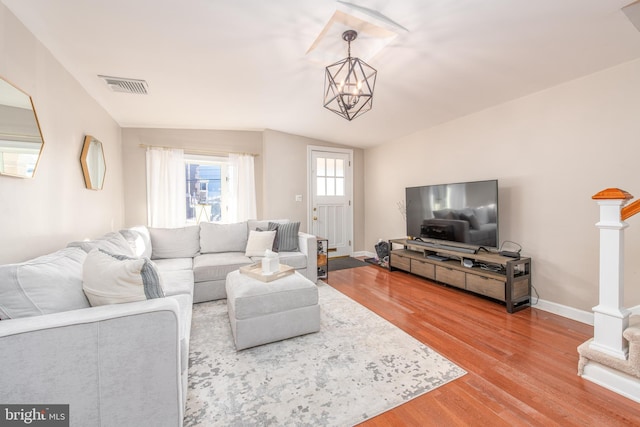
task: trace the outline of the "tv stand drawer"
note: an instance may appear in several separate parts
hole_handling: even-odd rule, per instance
[[[445,267],[439,266],[435,266],[435,279],[446,284],[460,288],[465,289],[465,273],[461,271]]]
[[[505,301],[505,283],[498,280],[473,274],[466,274],[466,289],[470,291],[496,299],[501,301]]]
[[[411,259],[407,257],[396,254],[392,252],[390,255],[390,267],[406,271],[411,271],[410,263]]]
[[[411,263],[411,273],[427,278],[431,279],[435,279],[435,267],[433,264],[418,260],[412,258]]]

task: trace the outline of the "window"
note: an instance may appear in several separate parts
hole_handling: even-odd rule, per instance
[[[220,222],[227,221],[227,216],[229,204],[229,163],[228,158],[185,154],[186,196],[186,213],[187,223],[198,223],[203,221],[214,222]]]
[[[316,172],[317,196],[345,196],[345,175],[344,160],[331,158],[318,157],[317,159]]]

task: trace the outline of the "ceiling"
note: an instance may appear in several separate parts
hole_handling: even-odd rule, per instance
[[[640,33],[620,10],[633,0],[353,0],[350,2],[379,13],[402,28],[372,57],[359,56],[359,40],[365,51],[366,35],[352,42],[352,53],[378,70],[373,110],[350,122],[322,107],[325,66],[346,57],[346,43],[337,37],[335,43],[326,43],[324,57],[334,57],[328,64],[306,54],[335,11],[349,6],[332,0],[1,0],[122,127],[145,127],[250,130],[270,129],[353,146],[370,147],[640,57]],[[99,75],[144,79],[148,84],[148,95],[111,92]]]

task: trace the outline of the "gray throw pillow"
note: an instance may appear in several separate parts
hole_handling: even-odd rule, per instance
[[[277,235],[276,239],[278,243],[278,252],[294,252],[299,250],[298,245],[298,235],[300,224],[300,222],[293,222],[286,224],[278,224],[269,222],[269,228],[273,224],[278,225],[277,231]]]
[[[266,229],[261,228],[257,228],[256,231],[276,231],[276,236],[273,242],[272,250],[273,252],[277,252],[279,251],[278,242],[278,229],[280,225],[279,223],[268,223]]]

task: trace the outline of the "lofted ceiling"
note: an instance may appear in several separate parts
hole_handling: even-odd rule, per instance
[[[322,54],[307,53],[337,10],[365,10],[329,0],[1,0],[122,127],[141,127],[248,130],[269,129],[360,147],[374,146],[450,120],[584,76],[640,57],[640,33],[620,9],[634,0],[351,0],[352,4],[371,10],[370,17],[385,17],[400,29],[382,44],[377,54],[369,53],[366,34],[352,43],[352,55],[363,59],[378,70],[373,110],[350,122],[323,108],[324,66],[346,57],[346,43],[330,32]],[[144,79],[148,84],[148,95],[113,92],[98,75]],[[367,57],[359,53],[359,41]]]

